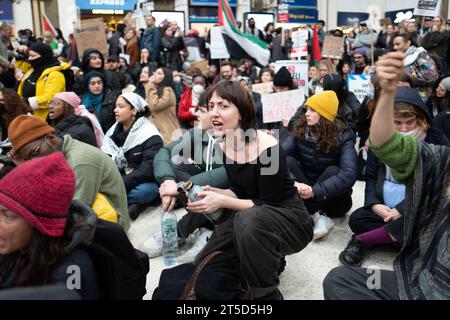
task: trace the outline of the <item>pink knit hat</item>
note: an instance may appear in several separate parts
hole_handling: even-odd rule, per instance
[[[73,92],[62,92],[55,94],[53,97],[59,99],[67,103],[73,107],[74,108],[75,108],[81,104],[81,101],[77,94]]]
[[[22,218],[29,224],[36,228],[49,237],[62,237],[64,234],[68,212],[75,190],[75,175],[61,152],[55,152],[48,156],[34,159],[27,162],[15,168],[0,181],[0,204]]]

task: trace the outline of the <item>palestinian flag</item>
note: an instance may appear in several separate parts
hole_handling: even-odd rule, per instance
[[[48,17],[47,17],[45,13],[42,14],[43,32],[49,31],[52,33],[56,36],[58,35],[58,34],[55,28]]]
[[[246,52],[239,58],[243,58],[247,55],[256,60],[260,65],[265,66],[269,63],[270,53],[267,43],[251,35],[247,34],[241,33],[238,28],[227,0],[219,0],[218,14],[219,20],[219,24],[223,26],[224,35],[227,35],[231,39],[240,47],[241,51]],[[227,42],[227,37],[224,36],[225,42]],[[227,43],[227,48],[229,47],[229,43]]]

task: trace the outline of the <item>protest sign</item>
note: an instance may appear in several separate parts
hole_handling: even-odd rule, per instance
[[[292,33],[293,47],[291,51],[291,57],[304,57],[308,55],[308,50],[307,41],[309,37],[309,33],[308,30],[299,30]]]
[[[211,59],[226,59],[230,58],[230,54],[229,53],[222,35],[222,28],[223,27],[220,26],[216,27],[212,27],[210,30],[210,45],[209,49],[210,51]]]
[[[207,75],[208,71],[208,61],[204,59],[203,59],[192,63],[191,66],[193,68],[197,68],[201,71],[203,75]]]
[[[267,83],[253,84],[251,88],[252,88],[252,91],[258,93],[262,95],[267,94],[269,94],[273,92],[273,82],[271,82]]]
[[[263,122],[266,123],[279,122],[283,120],[288,120],[294,115],[297,110],[304,102],[304,94],[302,89],[297,89],[284,92],[268,94],[261,96],[261,100],[263,109]]]
[[[428,16],[432,17],[439,16],[440,14],[441,4],[442,0],[418,0],[417,6],[414,10],[414,15],[421,16]]]
[[[99,50],[103,55],[105,59],[108,57],[108,50],[105,31],[104,23],[102,19],[89,19],[87,20],[82,20],[80,28],[75,29],[74,34],[78,51],[79,56],[82,57],[83,53],[86,49],[93,48]]]
[[[366,97],[370,89],[370,78],[369,76],[361,75],[348,75],[348,83],[347,83],[349,91],[354,93],[361,104]]]
[[[297,84],[298,87],[302,89],[305,94],[308,95],[308,70],[309,66],[307,61],[297,60],[280,60],[275,62],[275,72],[277,72],[281,67],[285,66],[291,74],[291,76]]]
[[[342,59],[342,56],[344,48],[344,37],[325,36],[325,39],[323,45],[322,53],[322,57],[333,59]]]

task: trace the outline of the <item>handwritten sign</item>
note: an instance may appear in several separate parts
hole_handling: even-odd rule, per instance
[[[344,46],[344,38],[340,37],[326,36],[324,42],[322,52],[322,56],[326,58],[335,59],[342,59],[342,55]]]
[[[285,66],[291,74],[291,76],[294,80],[298,87],[301,88],[306,95],[308,95],[308,70],[309,66],[307,61],[301,60],[280,60],[276,61],[275,68],[276,73],[281,67]]]
[[[293,47],[291,51],[291,57],[306,57],[308,54],[308,50],[307,41],[309,37],[309,33],[308,30],[299,30],[292,33]]]
[[[80,28],[75,29],[74,35],[75,37],[79,56],[82,57],[84,50],[91,48],[99,50],[103,55],[106,60],[108,54],[108,50],[105,31],[103,19],[89,19],[87,20],[82,20]]]
[[[267,83],[253,84],[251,88],[253,92],[255,92],[261,94],[261,95],[273,93],[273,82],[271,82]]]
[[[363,75],[348,75],[348,89],[349,91],[354,93],[361,104],[366,97],[370,89],[370,77]]]
[[[289,120],[293,116],[297,110],[304,102],[304,93],[302,89],[293,90],[284,92],[262,95],[261,98],[263,109],[263,122],[266,123],[279,122],[285,119]]]

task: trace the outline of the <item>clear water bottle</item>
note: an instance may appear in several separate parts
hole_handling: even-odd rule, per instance
[[[170,266],[177,264],[178,260],[178,244],[177,223],[177,219],[176,214],[172,211],[167,212],[163,212],[161,219],[162,241],[163,244],[162,249],[163,256],[165,265]]]
[[[190,201],[193,202],[200,200],[200,198],[196,195],[199,193],[203,191],[203,187],[198,185],[193,185],[188,195]],[[209,214],[204,214],[206,218],[207,218],[213,223],[219,220],[219,219],[222,215],[223,212],[222,209],[218,209],[218,210]]]

